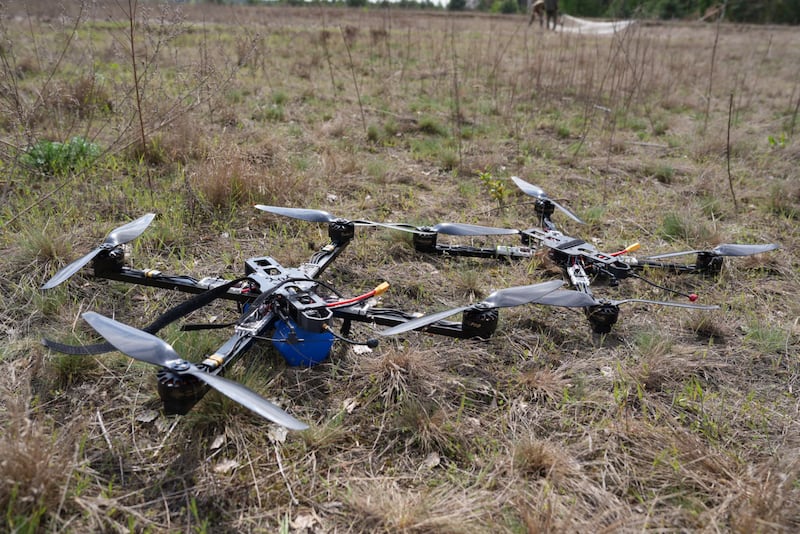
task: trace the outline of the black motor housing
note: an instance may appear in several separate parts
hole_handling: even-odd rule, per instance
[[[499,318],[499,311],[495,308],[485,308],[477,307],[464,311],[462,321],[462,331],[465,335],[465,337],[487,339],[494,333],[497,327]]]

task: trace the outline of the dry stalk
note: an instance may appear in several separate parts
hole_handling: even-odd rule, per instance
[[[789,138],[793,137],[795,127],[797,122],[798,112],[800,112],[800,91],[794,106],[794,107],[790,124],[789,133]]]
[[[733,185],[731,170],[731,147],[730,136],[732,123],[734,96],[731,92],[729,102],[729,110],[727,130],[726,159],[726,164],[729,186],[734,204],[734,209],[738,214],[738,204]]]
[[[711,61],[708,76],[709,74],[708,86],[706,96],[706,103],[704,117],[704,121],[701,133],[703,136],[706,132],[709,118],[712,95],[713,77],[716,59],[716,55],[720,32],[721,24],[724,17],[727,6],[727,0],[723,4],[721,12],[716,24],[714,43],[712,49]]]
[[[138,0],[128,0],[128,10],[126,14],[128,18],[129,26],[129,34],[130,56],[132,69],[138,119],[143,157],[146,161],[148,149],[144,123],[142,97],[141,93],[140,80],[138,72],[135,41],[136,33],[136,11],[138,4]],[[147,180],[148,187],[152,193],[153,187],[150,166],[146,166]]]
[[[347,51],[349,66],[355,89],[359,106],[360,114],[365,137],[367,134],[367,127],[363,104],[362,103],[359,86],[355,70],[352,56],[350,46],[342,28],[340,26],[340,33],[342,36],[346,51]]]
[[[450,39],[452,58],[452,71],[453,113],[454,132],[457,140],[458,162],[460,168],[462,160],[461,119],[460,97],[459,99],[460,89],[458,75],[458,59],[455,44],[455,28],[451,19],[450,30]]]

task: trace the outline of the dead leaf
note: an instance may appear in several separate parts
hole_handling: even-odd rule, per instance
[[[359,404],[356,398],[349,398],[344,400],[343,405],[344,410],[350,415]]]
[[[148,423],[152,422],[158,418],[159,412],[155,410],[145,410],[137,415],[135,419],[139,422]]]
[[[221,434],[216,437],[210,446],[211,450],[216,450],[223,446],[226,442],[226,438],[225,434]]]
[[[231,472],[235,469],[241,465],[236,460],[230,459],[222,460],[215,465],[213,469],[216,473],[226,474]]]
[[[310,514],[302,514],[304,515],[299,515],[294,519],[290,523],[291,528],[298,530],[309,529],[313,527],[317,522],[317,518]]]
[[[441,461],[440,455],[436,452],[431,452],[425,459],[422,463],[422,467],[426,468],[431,469],[439,465]]]
[[[272,426],[268,432],[268,436],[270,440],[274,443],[284,443],[287,437],[288,431],[285,427],[279,426]]]

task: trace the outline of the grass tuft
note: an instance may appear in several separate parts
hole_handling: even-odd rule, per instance
[[[567,455],[562,446],[546,440],[524,439],[515,444],[512,456],[513,466],[516,472],[525,478],[535,480],[541,478],[548,478],[557,481],[576,472],[577,468],[574,460]]]
[[[48,512],[58,509],[62,494],[69,475],[72,450],[71,438],[67,430],[55,431],[45,423],[31,419],[19,399],[6,401],[9,412],[0,436],[0,482],[0,508],[4,511],[2,524],[10,531],[33,532],[38,530]]]

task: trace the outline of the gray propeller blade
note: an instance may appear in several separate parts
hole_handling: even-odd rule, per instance
[[[106,237],[101,245],[84,256],[68,265],[59,271],[47,282],[40,289],[50,289],[60,284],[69,278],[98,255],[103,250],[113,248],[121,244],[125,244],[140,236],[147,228],[155,217],[154,213],[149,213],[137,219],[115,229]]]
[[[519,234],[518,230],[457,223],[441,223],[431,227],[416,227],[412,225],[401,223],[382,223],[365,220],[354,220],[353,224],[364,226],[376,226],[416,233],[440,233],[448,235],[465,236],[502,235]],[[269,206],[260,204],[255,206],[259,210],[310,222],[323,223],[330,223],[340,219],[326,211],[309,209]]]
[[[519,230],[484,226],[461,223],[440,223],[433,226],[415,226],[403,223],[386,223],[381,225],[397,230],[420,234],[425,233],[440,233],[445,235],[466,236],[510,235],[519,233]]]
[[[523,192],[540,200],[546,200],[550,202],[569,217],[580,224],[585,224],[577,215],[551,198],[539,187],[529,183],[516,176],[512,176],[511,179]]]
[[[631,302],[649,303],[659,305],[694,309],[711,310],[719,309],[719,306],[713,305],[704,305],[671,301],[658,301],[654,300],[631,298],[632,299],[615,300],[597,299],[591,295],[579,291],[563,290],[559,290],[548,294],[536,300],[536,304],[541,304],[565,307],[589,307],[604,304],[610,304],[616,306],[626,303]]]
[[[556,290],[564,285],[563,280],[552,280],[536,284],[509,288],[498,290],[490,294],[481,304],[491,308],[498,308],[518,306],[533,302],[545,295]]]
[[[40,287],[44,290],[50,289],[59,285],[71,277],[79,270],[87,264],[105,248],[101,246],[96,248],[81,258],[71,263],[59,271],[49,280],[45,284]]]
[[[260,210],[275,214],[310,222],[323,223],[335,222],[338,218],[325,211],[309,209],[271,206],[258,204],[254,206]]]
[[[632,299],[626,299],[615,301],[608,301],[613,305],[617,305],[632,302],[647,303],[665,306],[687,308],[705,310],[715,310],[720,308],[716,305],[705,305],[689,303],[685,303],[672,301],[660,301],[644,299],[630,298]]]
[[[721,244],[716,247],[708,251],[698,250],[681,251],[650,256],[646,258],[651,260],[662,259],[706,252],[719,256],[737,257],[754,255],[778,249],[780,246],[776,244]]]
[[[294,430],[308,430],[308,425],[295,418],[277,406],[243,385],[222,377],[204,372],[193,365],[185,372],[203,381],[211,387],[266,419],[287,428]]]
[[[335,216],[326,211],[310,209],[272,206],[258,204],[254,206],[260,210],[279,215],[315,223],[331,223],[340,220],[347,220]],[[364,220],[353,220],[352,223],[358,226],[379,226],[393,228],[393,225]]]
[[[169,369],[173,363],[182,361],[179,355],[168,343],[153,335],[97,313],[89,311],[82,314],[83,319],[92,326],[95,330],[118,350],[134,359]]]
[[[414,319],[379,332],[382,336],[390,336],[421,328],[471,308],[480,306],[488,308],[496,308],[511,307],[536,302],[544,296],[556,290],[564,284],[560,279],[532,285],[520,286],[499,290],[492,293],[483,301],[479,303],[460,307],[439,312]]]
[[[732,257],[749,256],[775,250],[781,247],[777,244],[721,244],[714,248],[712,252],[721,256],[728,256]]]
[[[594,297],[586,293],[580,291],[568,290],[558,290],[537,299],[536,303],[539,304],[564,307],[587,307],[595,305],[600,303]]]
[[[168,369],[178,374],[186,374],[196,377],[221,393],[265,418],[278,424],[294,430],[303,430],[309,427],[248,388],[236,382],[200,370],[192,363],[182,360],[170,344],[153,335],[94,312],[86,312],[82,316],[94,329],[118,350],[134,359]]]
[[[115,246],[129,242],[138,237],[146,230],[155,217],[155,213],[147,213],[141,217],[115,229],[108,235],[104,241],[105,245]]]
[[[379,335],[388,336],[395,335],[420,328],[431,324],[466,310],[473,306],[469,305],[443,311],[413,319],[381,331],[379,331]]]

